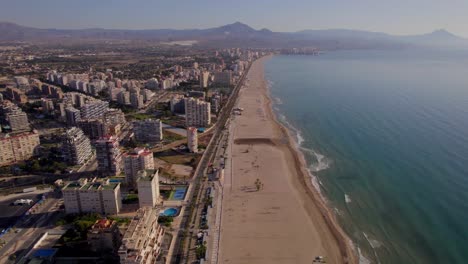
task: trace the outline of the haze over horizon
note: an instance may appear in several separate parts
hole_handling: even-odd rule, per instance
[[[122,0],[112,1],[94,1],[86,0],[75,2],[53,0],[35,1],[28,0],[8,1],[2,0],[2,7],[0,14],[2,21],[16,23],[24,26],[40,28],[76,29],[93,28],[118,29],[187,29],[216,27],[239,21],[257,29],[265,28],[278,32],[293,32],[309,29],[349,29],[382,32],[394,35],[407,35],[428,33],[438,29],[444,29],[457,35],[468,37],[468,30],[465,26],[468,22],[464,10],[468,10],[468,2],[456,0],[449,5],[439,1],[431,0],[425,1],[419,0],[411,1],[397,0],[389,2],[383,1],[359,0],[351,2],[343,2],[336,0],[314,3],[304,0],[285,1],[273,0],[266,5],[256,2],[241,0],[231,3],[208,0],[180,2],[176,4],[172,1],[163,1],[138,0],[130,2]]]

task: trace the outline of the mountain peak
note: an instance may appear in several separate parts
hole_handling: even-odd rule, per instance
[[[221,30],[232,33],[248,33],[255,32],[256,30],[246,24],[239,22],[234,22],[236,23],[229,24],[219,27]]]
[[[450,32],[445,29],[440,29],[436,30],[432,31],[434,32],[427,34],[435,37],[446,38],[460,38],[454,34]]]

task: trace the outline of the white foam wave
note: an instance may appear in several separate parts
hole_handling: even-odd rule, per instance
[[[374,249],[378,248],[382,246],[382,243],[379,241],[374,239],[370,239],[368,235],[364,232],[363,233],[363,234],[370,245],[373,249]]]
[[[323,155],[311,149],[306,148],[304,147],[299,148],[303,151],[308,153],[315,158],[316,162],[311,164],[309,167],[311,171],[316,172],[318,172],[329,168],[331,163],[329,159],[328,159]],[[303,140],[302,135],[301,138]]]
[[[344,194],[346,204],[347,203],[348,204],[352,202],[352,201],[349,195],[348,194]]]
[[[284,104],[283,103],[281,99],[277,97],[275,97],[274,100],[275,100],[275,104],[280,105]]]
[[[333,209],[336,215],[340,215],[341,217],[342,213],[338,208],[334,207]]]
[[[372,262],[363,255],[359,247],[356,249],[358,249],[359,259],[359,264],[371,264]]]
[[[324,156],[311,149],[306,148],[302,146],[305,141],[304,137],[302,135],[301,131],[293,126],[292,124],[288,122],[285,115],[277,112],[279,121],[286,125],[286,126],[292,134],[295,139],[295,146],[303,156],[304,151],[308,153],[312,156],[317,160],[307,168],[308,173],[311,178],[311,182],[314,187],[326,202],[326,198],[322,195],[320,185],[318,179],[314,173],[329,168],[331,162]]]

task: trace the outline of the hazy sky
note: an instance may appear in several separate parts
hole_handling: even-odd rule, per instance
[[[304,29],[317,29],[340,28],[378,31],[395,34],[427,33],[436,29],[444,28],[456,34],[468,37],[468,0],[305,0],[164,0],[0,0],[0,20],[12,22],[23,25],[44,28],[88,28],[93,27],[131,29],[184,28],[204,28],[218,26],[238,21],[248,24],[256,29],[268,28],[274,31],[296,31]]]

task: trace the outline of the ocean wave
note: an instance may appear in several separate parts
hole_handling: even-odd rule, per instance
[[[359,263],[360,264],[371,264],[372,262],[363,255],[359,247],[356,249],[358,249]]]
[[[281,99],[277,97],[274,97],[275,104],[278,105],[282,105],[283,103]]]
[[[349,195],[348,194],[344,194],[346,204],[347,203],[348,204],[352,202],[352,201]]]
[[[363,234],[366,239],[372,248],[374,249],[378,248],[382,246],[382,243],[374,239],[369,238],[369,237],[364,231]]]
[[[311,179],[311,182],[314,187],[326,202],[327,198],[322,195],[320,185],[318,178],[314,173],[324,170],[329,168],[331,163],[329,159],[328,159],[323,155],[311,149],[302,146],[306,139],[302,135],[301,131],[295,127],[287,120],[286,116],[278,111],[276,111],[277,116],[279,121],[285,125],[288,129],[291,134],[292,132],[292,138],[295,139],[295,146],[299,151],[303,155],[307,154],[317,160],[308,165],[307,171]]]
[[[306,152],[316,160],[316,162],[309,165],[310,170],[313,172],[318,172],[329,168],[331,163],[332,162],[323,155],[311,149],[303,147],[299,148],[304,152]],[[299,134],[297,141],[302,143],[304,142],[304,138],[300,135]]]

